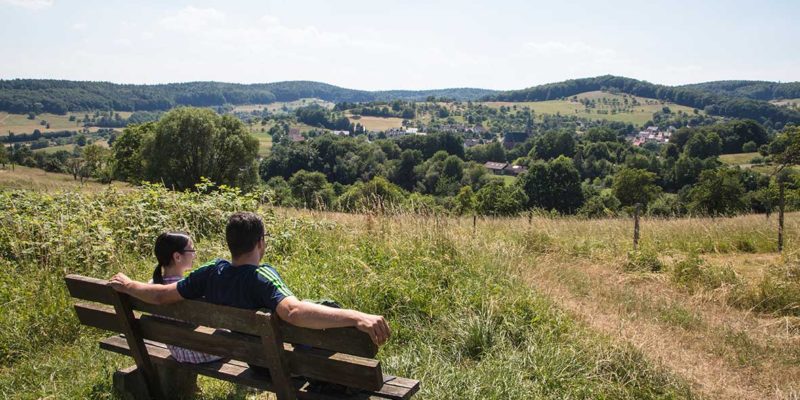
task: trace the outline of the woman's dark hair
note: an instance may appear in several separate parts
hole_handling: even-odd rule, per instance
[[[158,262],[153,272],[152,281],[156,284],[164,284],[162,268],[168,266],[172,261],[172,257],[175,252],[182,253],[188,244],[190,239],[187,233],[180,232],[165,232],[158,236],[155,242],[154,249],[154,254]]]

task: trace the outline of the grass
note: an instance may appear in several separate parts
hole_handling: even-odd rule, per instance
[[[284,107],[290,112],[302,107],[305,107],[314,104],[330,109],[334,107],[335,103],[315,98],[304,98],[289,102],[277,102],[266,104],[258,104],[238,105],[233,108],[233,112],[247,112],[267,110],[273,113],[277,113],[284,112]]]
[[[106,277],[119,270],[146,280],[152,265],[152,240],[161,230],[176,229],[191,232],[202,260],[226,254],[222,242],[225,216],[237,209],[259,210],[265,217],[269,232],[266,259],[278,269],[296,294],[305,298],[332,297],[348,307],[386,315],[394,335],[378,356],[386,373],[417,378],[423,382],[418,398],[433,399],[694,398],[689,386],[635,348],[598,334],[573,319],[544,294],[533,291],[513,271],[519,260],[563,246],[562,238],[542,236],[522,241],[517,231],[506,227],[519,225],[521,220],[484,220],[474,236],[470,219],[443,219],[410,215],[383,217],[277,209],[260,205],[257,198],[226,191],[214,194],[174,193],[153,186],[126,192],[42,193],[0,190],[0,220],[9,222],[0,228],[0,304],[4,305],[2,325],[15,328],[0,330],[0,396],[7,398],[115,398],[108,393],[113,369],[133,364],[131,360],[98,350],[96,342],[104,333],[78,326],[61,278],[67,272]],[[203,379],[201,399],[257,398],[224,383]]]
[[[668,106],[674,114],[680,111],[692,114],[693,108],[670,103],[663,103],[657,100],[633,96],[628,96],[629,99],[635,97],[641,104],[632,108],[632,112],[611,113],[612,107],[598,102],[597,108],[587,111],[584,105],[578,101],[566,100],[559,100],[528,102],[486,102],[482,104],[495,108],[516,106],[518,110],[528,106],[537,114],[550,114],[573,115],[594,120],[605,120],[631,123],[640,126],[651,120],[654,112],[661,111],[664,106]],[[600,91],[577,94],[578,99],[602,100],[604,98],[610,101],[616,99],[622,104],[624,96]],[[601,114],[597,111],[607,111],[607,114]]]
[[[399,118],[389,117],[385,118],[381,117],[365,116],[355,117],[350,115],[348,117],[353,124],[359,123],[369,131],[384,131],[395,128],[401,128],[403,119]]]
[[[35,168],[30,168],[17,165],[13,170],[9,167],[6,169],[0,169],[0,188],[9,189],[23,189],[46,192],[61,191],[75,191],[96,192],[105,190],[110,186],[90,180],[85,180],[83,184],[78,180],[73,179],[71,175],[59,173],[47,172],[41,169]],[[120,190],[130,190],[129,184],[118,182],[113,182],[111,186]]]
[[[726,164],[731,165],[749,165],[751,161],[754,157],[760,156],[759,152],[752,152],[750,153],[724,154],[719,156],[720,161]]]

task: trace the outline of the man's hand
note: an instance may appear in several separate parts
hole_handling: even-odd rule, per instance
[[[391,335],[389,327],[385,320],[382,316],[363,313],[360,313],[356,326],[357,329],[370,335],[373,342],[379,346],[384,344],[388,340]]]
[[[117,273],[108,281],[108,285],[114,289],[119,292],[125,292],[126,287],[128,287],[133,281],[123,273]]]

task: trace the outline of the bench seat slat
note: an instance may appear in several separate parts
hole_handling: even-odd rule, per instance
[[[244,361],[255,365],[268,366],[268,361],[263,351],[260,337],[231,332],[222,331],[202,326],[197,327],[181,322],[146,316],[138,316],[137,321],[142,335],[144,339],[181,346],[211,354]],[[379,389],[383,385],[381,370],[379,361],[351,355],[315,349],[297,349],[285,343],[284,350],[289,361],[289,369],[291,373],[331,382],[336,382],[352,387],[369,390]],[[75,309],[79,319],[82,324],[120,333],[122,329],[114,312],[106,307],[90,304],[76,304]]]
[[[253,335],[259,335],[256,310],[248,310],[196,301],[187,300],[167,305],[152,305],[130,297],[131,307],[135,310],[179,319],[193,324],[217,327]],[[305,329],[287,324],[280,321],[279,326],[285,342],[304,345],[370,358],[377,354],[377,347],[366,333],[361,332],[354,328],[341,328],[322,330]],[[108,286],[106,280],[92,278],[76,275],[68,275],[65,280],[71,296],[79,299],[106,304],[113,304],[114,289]]]
[[[146,339],[145,343],[152,362],[169,365],[178,365],[183,368],[187,368],[200,374],[264,390],[272,391],[272,384],[268,379],[254,372],[243,362],[236,360],[224,361],[202,364],[192,364],[180,363],[173,359],[164,344],[152,341]],[[384,383],[380,389],[373,392],[365,391],[353,396],[342,397],[308,392],[301,388],[304,382],[301,378],[293,378],[293,384],[297,390],[297,399],[316,400],[337,400],[341,399],[356,400],[376,400],[381,399],[404,400],[409,398],[419,390],[419,381],[385,375],[383,379]],[[125,339],[119,336],[114,336],[100,341],[100,348],[125,355],[131,355]]]

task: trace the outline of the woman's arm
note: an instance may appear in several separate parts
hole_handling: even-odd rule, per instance
[[[108,282],[109,286],[120,292],[127,294],[148,303],[155,304],[168,304],[183,300],[177,289],[177,283],[167,285],[151,284],[134,281],[122,273],[117,273]]]

